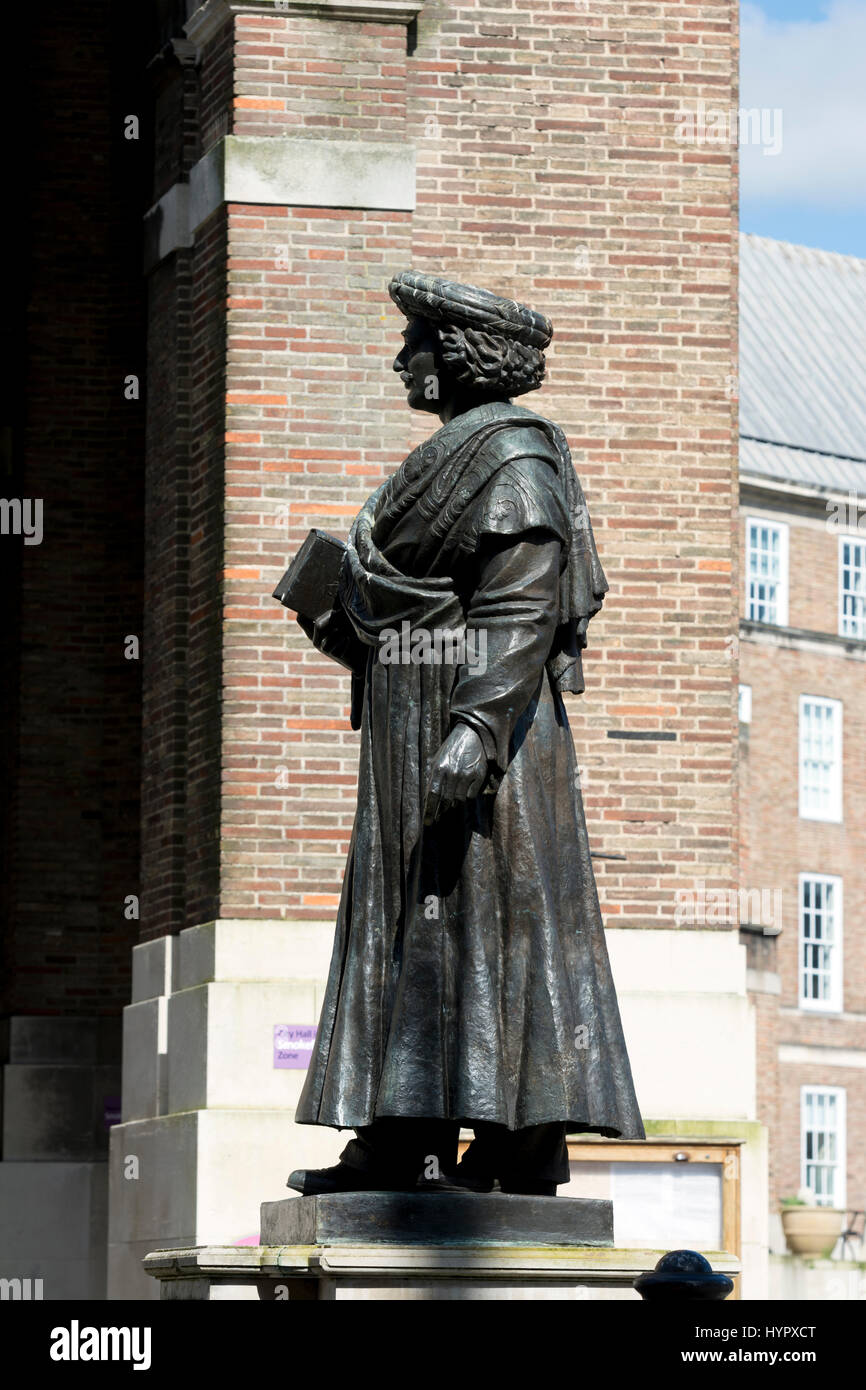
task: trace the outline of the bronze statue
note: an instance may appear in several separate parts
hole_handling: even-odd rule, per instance
[[[644,1138],[603,933],[563,692],[582,693],[585,632],[607,589],[583,495],[562,430],[511,400],[541,385],[553,326],[540,313],[480,289],[409,271],[394,277],[388,291],[408,320],[396,363],[412,408],[438,415],[442,424],[363,505],[343,550],[321,537],[322,569],[306,592],[323,594],[323,612],[299,612],[298,620],[319,649],[343,662],[353,673],[352,723],[361,733],[358,803],[325,1002],[296,1121],[357,1131],[335,1168],[294,1172],[288,1184],[304,1194],[363,1189],[469,1189],[553,1195],[568,1178],[566,1132]],[[476,1137],[457,1165],[459,1126],[472,1127]]]

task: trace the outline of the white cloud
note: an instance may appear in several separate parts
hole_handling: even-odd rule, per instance
[[[741,108],[782,109],[782,149],[777,155],[765,154],[759,145],[741,145],[741,184],[743,200],[782,201],[836,209],[866,208],[866,3],[862,0],[835,0],[821,20],[785,22],[767,18],[757,5],[744,2],[741,13]]]

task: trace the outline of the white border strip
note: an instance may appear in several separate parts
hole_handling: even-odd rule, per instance
[[[348,140],[303,139],[292,136],[258,137],[225,136],[190,171],[189,184],[175,184],[145,216],[146,240],[145,267],[148,271],[176,249],[193,245],[195,230],[225,203],[295,207],[326,207],[383,211],[414,211],[416,204],[416,154],[412,145]]]
[[[866,1049],[841,1048],[803,1044],[780,1044],[778,1048],[778,1059],[780,1064],[801,1065],[816,1065],[828,1069],[833,1067],[866,1068]]]

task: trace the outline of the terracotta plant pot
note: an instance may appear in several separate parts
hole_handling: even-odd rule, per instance
[[[841,1210],[820,1206],[792,1205],[781,1209],[782,1224],[788,1248],[794,1254],[815,1257],[829,1257],[841,1232],[845,1213]]]

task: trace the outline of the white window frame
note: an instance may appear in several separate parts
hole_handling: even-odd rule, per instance
[[[800,1087],[801,1185],[809,1188],[807,1149],[807,1096],[819,1096],[836,1099],[836,1113],[837,1157],[832,1165],[836,1168],[837,1187],[832,1204],[834,1208],[845,1210],[847,1201],[847,1181],[846,1090],[841,1087],[806,1085]],[[830,1206],[829,1202],[821,1200],[821,1196],[816,1194],[817,1205]]]
[[[801,694],[799,698],[798,723],[798,754],[799,816],[803,819],[819,821],[841,823],[843,816],[842,787],[843,777],[843,706],[841,701],[817,695]],[[833,709],[836,726],[836,756],[832,768],[829,804],[827,808],[815,808],[807,804],[805,779],[804,710],[807,704],[819,705]]]
[[[752,515],[745,518],[746,529],[745,586],[746,619],[754,621],[767,622],[771,625],[784,627],[788,625],[789,595],[789,527],[788,523]],[[774,619],[757,618],[753,613],[753,602],[751,590],[751,558],[753,550],[751,542],[751,530],[753,526],[779,532],[779,576],[775,599],[776,613]]]
[[[751,724],[752,720],[752,686],[749,684],[740,683],[738,691],[738,722],[746,724]]]
[[[866,537],[861,535],[843,534],[839,536],[838,569],[838,592],[839,596],[838,629],[839,635],[858,639],[866,639]],[[862,611],[858,620],[849,618],[844,611],[845,591],[843,587],[844,564],[843,557],[845,544],[852,544],[860,547],[862,551],[862,567],[864,574],[864,588],[862,592]]]
[[[798,883],[799,960],[798,973],[799,1009],[818,1012],[841,1012],[843,1007],[843,933],[844,917],[843,882],[840,876],[804,872],[799,874]],[[806,973],[804,955],[807,946],[804,895],[804,886],[806,882],[833,889],[833,938],[831,948],[830,990],[828,999],[816,999],[807,997],[804,988]],[[822,910],[826,913],[826,904]]]

